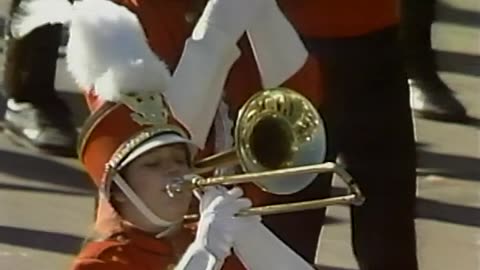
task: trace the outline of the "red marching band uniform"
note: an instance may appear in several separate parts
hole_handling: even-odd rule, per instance
[[[67,47],[67,62],[77,82],[85,91],[88,105],[92,112],[82,134],[79,157],[99,189],[105,186],[105,165],[111,161],[122,147],[145,128],[131,117],[135,107],[135,96],[127,105],[108,93],[108,88],[119,87],[126,89],[130,87],[149,86],[147,77],[172,75],[162,84],[161,79],[153,80],[152,87],[160,88],[173,113],[169,120],[172,124],[182,127],[179,132],[187,135],[189,130],[193,141],[204,150],[199,157],[231,147],[230,131],[231,121],[228,116],[232,117],[249,97],[262,89],[282,86],[296,90],[305,96],[317,106],[321,103],[321,80],[319,66],[315,58],[308,54],[295,30],[277,6],[275,1],[268,0],[270,6],[242,32],[242,37],[227,37],[212,30],[200,23],[195,24],[191,17],[195,10],[192,1],[176,1],[122,0],[117,3],[126,7],[138,20],[151,52],[149,57],[162,59],[163,63],[152,64],[142,76],[136,78],[132,75],[116,78],[117,74],[108,74],[108,62],[118,64],[111,58],[119,55],[108,51],[108,46],[117,46],[116,42],[126,42],[125,49],[130,45],[125,37],[139,37],[136,29],[123,29],[123,33],[134,32],[129,34],[109,35],[109,31],[117,30],[114,24],[103,24],[101,19],[90,24],[75,24],[75,19],[100,11],[89,8],[74,10],[77,4],[71,5],[67,1],[57,7],[74,11],[71,19],[58,18],[41,22],[71,23],[70,41]],[[151,242],[139,232],[125,231],[119,237],[129,237],[138,247],[154,251],[163,266],[157,269],[166,269],[175,261],[170,244],[159,241]],[[252,199],[254,206],[302,200],[302,193],[285,196],[278,196],[261,190],[253,184],[243,184],[246,196]],[[80,255],[80,264],[99,259],[99,256],[116,256],[121,261],[123,252],[137,252],[124,250],[117,240],[100,245],[93,243]],[[293,224],[304,224],[316,228],[320,226],[312,213],[299,212],[282,215],[288,218],[288,222],[283,218],[269,225],[292,235],[299,234]],[[96,229],[113,235],[119,230],[115,212],[109,205],[108,201],[100,199],[97,211]],[[311,242],[316,246],[317,237],[307,233],[290,239],[285,243],[294,249],[305,244],[312,250]],[[75,43],[71,40],[89,40],[89,35],[100,29],[106,30],[103,34],[98,34],[97,44]],[[140,251],[133,256],[147,265],[154,256]],[[242,265],[234,259],[226,263],[223,269],[242,269]],[[101,46],[105,55],[88,52]],[[18,27],[18,34],[31,30],[29,24],[24,29]],[[187,243],[189,236],[185,233],[185,239],[177,241]],[[133,52],[118,50],[128,55]],[[158,68],[157,73],[153,72],[152,68]],[[95,0],[83,0],[90,3]]]

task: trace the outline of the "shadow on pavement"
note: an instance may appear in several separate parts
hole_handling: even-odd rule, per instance
[[[445,71],[474,76],[480,76],[480,56],[476,55],[453,52],[441,51],[436,51],[437,62],[439,71]],[[467,27],[480,29],[480,14],[479,10],[471,10],[459,8],[443,1],[436,1],[436,22],[448,23]]]
[[[480,208],[471,207],[467,206],[451,204],[444,202],[429,199],[421,198],[417,197],[417,210],[416,217],[419,218],[434,220],[463,225],[470,226],[480,227]],[[345,193],[348,191],[344,188],[336,187],[337,192]],[[345,220],[334,219],[329,223],[337,223],[346,222]]]
[[[417,200],[417,217],[420,218],[428,219],[469,226],[480,227],[480,208],[471,207],[446,203],[433,200],[429,199],[419,198]]]
[[[436,1],[436,16],[438,21],[457,24],[470,27],[480,27],[480,12],[464,9],[458,8],[451,5],[442,1]]]
[[[4,150],[0,150],[0,172],[21,178],[25,180],[37,181],[67,187],[77,188],[85,192],[91,192],[93,186],[85,173],[81,171],[54,161],[26,154]]]
[[[478,118],[472,117],[468,117],[470,118],[466,120],[464,124],[470,126],[478,128],[480,128],[480,119]],[[480,62],[480,59],[479,60]],[[480,67],[479,68],[480,70]]]
[[[480,56],[476,55],[455,52],[436,50],[435,52],[439,71],[443,71],[473,76],[480,76]]]
[[[32,192],[45,193],[49,193],[66,195],[77,196],[93,196],[93,192],[74,191],[50,188],[41,187],[21,186],[23,185],[8,184],[0,183],[0,190],[22,191]]]
[[[84,239],[80,237],[67,234],[41,231],[29,229],[17,228],[5,226],[0,226],[0,242],[11,245],[24,247],[34,249],[67,254],[78,254]]]
[[[418,156],[418,168],[425,169],[429,172],[419,172],[418,175],[421,176],[435,174],[443,177],[456,178],[469,181],[480,181],[480,159],[476,158],[459,156],[457,155],[431,152],[425,150],[421,148],[417,148]]]

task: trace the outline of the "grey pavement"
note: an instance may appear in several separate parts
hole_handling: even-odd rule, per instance
[[[419,157],[418,180],[418,216],[417,221],[419,256],[422,270],[480,270],[480,63],[480,2],[476,0],[442,0],[438,6],[439,19],[432,30],[433,37],[438,56],[442,76],[468,108],[472,121],[466,124],[444,123],[419,119],[415,119]],[[93,210],[93,191],[87,177],[76,160],[52,157],[32,152],[14,145],[0,133],[0,269],[28,270],[33,269],[66,269],[74,256],[81,247],[84,237],[90,234]],[[358,270],[351,251],[348,209],[340,206],[328,208],[328,216],[337,221],[326,225],[321,236],[318,254],[319,269],[330,270]],[[64,60],[59,60],[56,85],[76,113],[76,123],[80,126],[87,113],[83,100],[65,69]],[[5,0],[0,0],[0,15],[5,9]],[[3,101],[0,100],[0,114],[3,109]]]

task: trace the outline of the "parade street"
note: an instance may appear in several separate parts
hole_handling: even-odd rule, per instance
[[[438,20],[431,31],[438,58],[442,78],[455,90],[458,97],[466,106],[471,120],[467,123],[448,123],[415,118],[415,124],[418,153],[418,196],[417,237],[419,259],[422,270],[480,270],[480,5],[477,0],[442,0],[438,8]],[[93,218],[93,202],[94,190],[87,176],[76,159],[60,158],[44,155],[14,144],[1,132],[0,137],[0,270],[55,270],[66,269],[80,249],[86,236],[90,235]],[[328,208],[327,214],[329,218],[320,238],[317,259],[320,270],[357,270],[350,243],[349,208],[342,206]],[[56,85],[75,113],[76,125],[80,127],[88,112],[82,96],[66,71],[64,59],[59,58]],[[5,99],[0,97],[0,114],[3,119]],[[1,14],[6,12],[5,0],[0,0]],[[4,56],[2,52],[0,59],[2,64]]]

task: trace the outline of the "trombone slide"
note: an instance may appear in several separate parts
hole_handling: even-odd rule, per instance
[[[353,180],[349,173],[345,171],[342,167],[335,163],[331,162],[326,163],[302,166],[254,173],[249,173],[236,175],[205,178],[195,176],[191,181],[183,182],[191,189],[200,188],[208,186],[221,185],[232,185],[261,180],[268,177],[294,175],[302,173],[320,173],[333,172],[337,174],[346,184],[350,194],[346,195],[323,199],[299,202],[261,206],[242,210],[238,213],[239,216],[258,215],[268,215],[316,209],[339,204],[349,204],[357,206],[363,204],[365,199],[357,185]],[[185,216],[185,219],[197,219],[200,217],[196,214]]]

